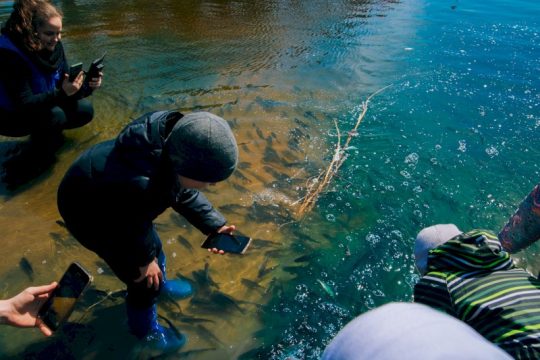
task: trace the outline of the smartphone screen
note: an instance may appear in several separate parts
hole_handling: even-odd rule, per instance
[[[68,80],[71,82],[73,82],[78,75],[82,70],[83,65],[82,63],[78,63],[70,66],[69,72],[69,76]]]
[[[240,254],[244,254],[250,244],[252,240],[251,238],[244,236],[227,234],[223,233],[216,234],[211,234],[203,243],[200,247],[207,248],[215,248],[219,249],[229,253]]]
[[[81,267],[78,263],[72,263],[62,277],[59,282],[58,286],[39,310],[38,316],[52,331],[56,331],[60,326],[70,315],[74,307],[76,302],[84,290],[88,285],[92,279],[88,272]]]

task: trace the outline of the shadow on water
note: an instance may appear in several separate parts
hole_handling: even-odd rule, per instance
[[[112,358],[114,354],[124,354],[123,358],[130,359],[146,358],[138,356],[136,348],[137,340],[132,336],[126,336],[125,314],[125,307],[122,303],[97,310],[94,314],[94,319],[83,323],[67,323],[52,337],[28,346],[25,351],[21,354],[23,358],[30,359],[77,359],[86,358],[107,359]]]
[[[0,194],[9,197],[26,190],[31,186],[36,186],[41,181],[45,179],[50,172],[56,161],[56,148],[48,147],[43,147],[36,143],[30,140],[9,140],[0,142],[1,174]],[[55,145],[60,146],[61,144]]]

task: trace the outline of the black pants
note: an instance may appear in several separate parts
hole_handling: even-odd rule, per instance
[[[142,309],[148,308],[155,304],[160,293],[161,288],[156,291],[154,287],[148,288],[146,279],[138,283],[134,281],[141,276],[139,266],[134,260],[130,253],[131,243],[135,237],[145,236],[149,240],[153,242],[157,259],[162,251],[162,243],[153,225],[143,226],[138,224],[130,228],[111,223],[107,224],[97,224],[87,218],[86,222],[80,223],[69,221],[64,217],[67,227],[75,238],[85,247],[94,252],[108,264],[111,269],[120,280],[127,285],[127,296],[126,300],[131,306]]]
[[[0,134],[5,136],[16,137],[20,137],[30,135],[38,136],[53,133],[58,133],[66,129],[72,129],[80,127],[90,122],[93,118],[94,112],[91,102],[86,99],[74,100],[68,99],[61,104],[48,109],[25,111],[9,112],[4,110],[0,110]]]

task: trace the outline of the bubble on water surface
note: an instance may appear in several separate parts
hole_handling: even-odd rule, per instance
[[[459,140],[458,142],[459,146],[458,147],[458,151],[465,152],[466,152],[467,148],[466,141],[464,140]]]
[[[408,155],[405,158],[404,162],[410,165],[410,166],[414,166],[418,163],[419,155],[416,153],[412,153]]]
[[[499,151],[493,146],[491,146],[487,148],[486,147],[485,151],[491,158],[495,157],[499,155]]]

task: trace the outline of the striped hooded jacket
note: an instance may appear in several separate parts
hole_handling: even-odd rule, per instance
[[[416,285],[414,291],[414,301],[437,308],[467,323],[488,339],[517,359],[540,359],[540,281],[521,268],[516,268],[509,254],[502,249],[495,234],[482,230],[475,230],[460,235],[433,249],[429,252],[427,272]]]

